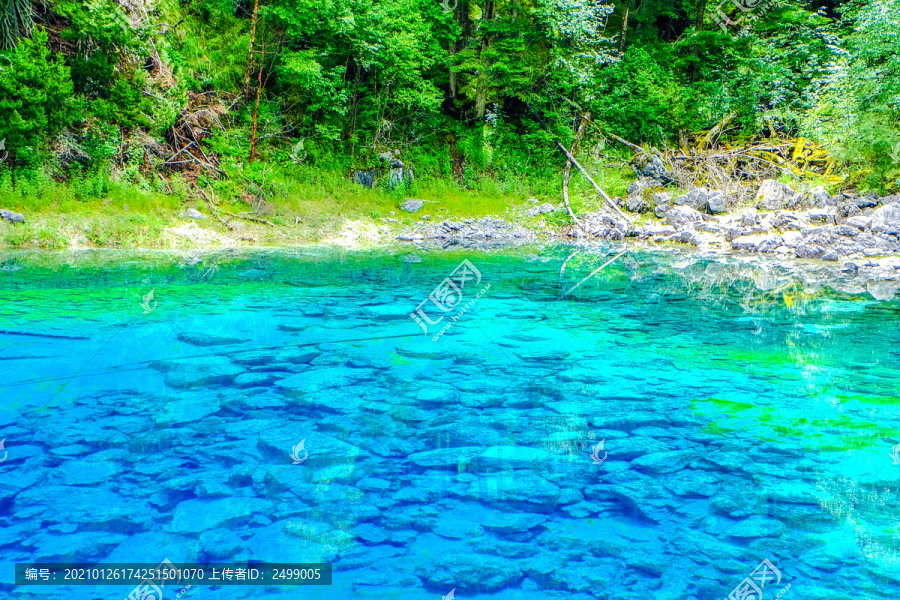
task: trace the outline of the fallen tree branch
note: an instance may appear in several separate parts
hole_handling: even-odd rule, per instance
[[[170,195],[173,193],[168,181],[165,180],[161,173],[157,172],[157,174],[160,179],[166,187],[167,190]]]
[[[632,224],[606,193],[600,187],[591,177],[569,151],[563,146],[558,137],[554,136],[553,140],[557,146],[576,167],[613,209],[627,223],[628,231],[631,231]],[[545,131],[553,135],[543,118],[529,105],[526,105],[530,111],[531,115]]]
[[[175,158],[190,147],[190,146],[194,144],[194,142],[192,141],[182,148],[171,157],[164,163],[163,162],[163,166],[170,164],[173,159]]]
[[[233,218],[238,218],[267,225],[275,228],[276,226],[272,223],[267,220],[258,217],[246,216],[244,215],[231,213],[226,211],[221,211],[225,214]]]
[[[568,295],[592,277],[601,270],[616,260],[627,252],[627,250],[620,253],[596,269],[574,286],[567,291],[562,295],[563,297]]]
[[[580,248],[566,258],[561,267],[560,272],[560,279],[562,280],[564,277],[567,264],[572,258],[581,252]]]
[[[628,141],[614,134],[607,132],[601,130],[602,135],[609,137],[623,145],[635,151],[644,154],[648,154],[643,148]],[[600,126],[592,122],[592,124],[600,130]]]
[[[214,217],[229,230],[231,231],[235,228],[220,217],[216,208],[212,201],[209,197],[204,190],[196,186],[194,186],[199,192],[208,204],[211,210]]]
[[[633,150],[644,154],[648,153],[643,148],[628,141],[614,134],[602,130],[598,124],[590,119],[590,113],[585,113],[580,118],[585,121],[594,126],[603,136],[607,136]],[[563,97],[569,104],[578,109],[579,113],[584,111],[578,104],[567,98]]]

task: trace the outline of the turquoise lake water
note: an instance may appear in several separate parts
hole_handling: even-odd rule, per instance
[[[757,262],[631,251],[571,290],[620,250],[612,246],[580,250],[564,245],[493,253],[418,251],[344,253],[312,249],[242,253],[6,255],[0,273],[0,460],[0,597],[39,599],[126,599],[135,586],[14,586],[13,564],[26,562],[139,563],[333,563],[332,586],[198,586],[165,589],[163,598],[441,599],[512,599],[759,600],[754,584],[766,599],[896,599],[900,594],[900,463],[891,456],[900,441],[900,301],[879,302],[870,295],[840,292]],[[424,328],[409,316],[419,307],[435,323]]]

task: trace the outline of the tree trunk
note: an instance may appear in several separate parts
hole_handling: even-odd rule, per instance
[[[705,14],[706,0],[698,0],[695,21],[695,34],[703,30],[703,21]],[[690,83],[694,82],[696,75],[696,60],[699,55],[699,45],[693,45],[691,52],[695,60],[695,61],[691,63],[688,74]]]
[[[449,79],[450,97],[455,99],[457,94],[457,74],[453,69],[452,63],[449,69]],[[452,57],[458,53],[460,49],[460,40],[455,40],[449,44],[448,54],[451,58],[451,64],[452,62]],[[461,9],[457,4],[454,15],[457,20],[461,21],[460,13],[467,7],[464,3]]]
[[[453,71],[451,66],[449,73],[449,77],[450,97],[455,99],[457,94],[457,73]],[[454,48],[451,48],[449,53],[451,57],[456,53]]]
[[[486,31],[482,36],[480,56],[481,67],[478,77],[475,107],[476,115],[479,120],[483,119],[487,102],[488,87],[490,83],[487,71],[488,64],[485,55],[491,44],[491,41]],[[490,1],[485,4],[482,22],[486,24],[495,17],[496,9],[496,2]]]
[[[254,7],[251,19],[251,26],[248,56],[248,65],[244,77],[244,85],[243,92],[245,96],[249,94],[250,77],[254,66],[254,45],[259,6],[259,0],[254,0]]]
[[[575,215],[570,206],[569,199],[568,186],[571,173],[572,161],[567,159],[564,170],[563,183],[563,197],[566,209],[573,221],[584,231],[584,227]],[[571,156],[575,154],[585,131],[587,122],[590,118],[590,112],[586,112],[579,121],[579,125],[577,129],[575,139],[572,144],[570,151]]]
[[[265,57],[265,46],[264,44],[260,69],[258,75],[258,84],[256,92],[256,99],[252,119],[252,124],[251,141],[249,159],[250,164],[256,160],[257,137],[258,113],[262,83],[262,78],[261,78]]]
[[[628,22],[630,7],[626,4],[626,11],[624,17],[620,41],[620,52],[624,52],[626,44],[626,38],[628,27]]]
[[[469,2],[460,0],[455,11],[455,17],[460,27],[460,38],[456,40],[450,45],[449,54],[451,58],[464,50],[471,35],[472,24],[469,15]],[[450,97],[454,99],[458,96],[460,87],[465,84],[465,74],[454,71],[451,65],[449,73]]]
[[[698,0],[697,10],[696,14],[695,23],[695,30],[700,32],[703,28],[703,21],[705,13],[706,0]]]

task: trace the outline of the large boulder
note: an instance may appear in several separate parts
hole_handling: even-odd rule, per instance
[[[780,210],[788,206],[790,202],[796,194],[790,187],[774,180],[765,180],[760,187],[755,198],[757,205],[766,210]]]
[[[403,163],[401,162],[399,167],[392,168],[390,171],[387,184],[389,188],[393,189],[401,185],[410,185],[414,180],[414,172],[412,166],[406,168],[402,167]]]
[[[826,252],[826,250],[820,246],[813,244],[804,243],[799,245],[795,249],[795,253],[798,258],[821,258]]]
[[[763,234],[757,234],[755,235],[746,235],[735,238],[731,243],[732,249],[752,252],[757,251],[769,251],[781,245],[781,236],[767,236]],[[767,250],[759,250],[762,246]]]
[[[830,205],[830,196],[823,186],[818,186],[810,190],[806,195],[806,200],[805,205],[808,207],[822,208]]]
[[[838,207],[829,206],[824,208],[814,209],[809,212],[809,219],[811,223],[822,223],[835,225],[838,212]]]
[[[720,214],[726,212],[727,208],[724,197],[719,191],[713,191],[707,200],[707,205],[708,209],[711,214]]]
[[[688,206],[674,206],[664,214],[667,224],[678,228],[682,228],[691,223],[703,221],[703,216],[696,210]]]
[[[642,153],[635,157],[630,166],[639,178],[650,178],[656,180],[662,184],[666,184],[675,181],[672,175],[667,169],[658,156]]]
[[[775,213],[772,222],[772,226],[781,231],[795,230],[799,231],[809,226],[808,224],[803,218],[802,214],[790,211],[780,211]]]
[[[744,209],[740,215],[739,224],[742,227],[753,227],[759,222],[760,218],[758,214],[757,209],[753,208]]]
[[[664,192],[658,192],[653,194],[654,212],[658,218],[663,218],[665,212],[671,208],[671,204],[672,198],[671,194]]]
[[[662,204],[670,204],[672,199],[671,193],[663,192],[657,192],[653,194],[653,200],[655,205],[658,206]]]
[[[630,184],[626,191],[628,195],[639,193],[646,189],[657,187],[661,184],[658,181],[652,178],[642,178]]]
[[[8,221],[12,223],[25,223],[24,215],[11,211],[7,209],[0,209],[0,218]]]
[[[854,216],[846,219],[845,223],[861,230],[865,230],[871,225],[872,221],[872,217],[864,216]]]
[[[680,232],[670,237],[669,241],[690,244],[694,246],[699,246],[703,240],[695,231],[689,229]]]
[[[875,194],[868,194],[864,196],[856,199],[855,206],[860,209],[870,208],[874,208],[878,206],[879,202],[879,197]]]
[[[406,212],[410,213],[414,213],[422,209],[425,203],[421,200],[411,199],[405,199],[400,205],[400,209]]]
[[[528,210],[528,214],[533,217],[552,212],[556,209],[551,203],[545,203],[534,207]]]
[[[684,195],[677,197],[674,201],[675,206],[688,206],[696,210],[701,211],[706,210],[709,194],[703,189],[698,189],[691,190],[691,191]]]
[[[368,188],[373,188],[376,176],[376,171],[372,170],[362,171],[358,170],[353,172],[352,177],[353,182]]]
[[[639,193],[628,197],[625,201],[625,203],[627,210],[633,213],[646,213],[650,208],[649,204],[645,201],[643,199]]]
[[[862,215],[862,210],[858,205],[859,200],[848,200],[841,203],[835,208],[836,214],[842,218],[845,218]],[[871,208],[875,206],[874,204],[872,205],[865,208]]]
[[[872,215],[872,219],[870,229],[873,233],[878,233],[888,235],[896,235],[900,234],[900,204],[893,203],[877,208]]]

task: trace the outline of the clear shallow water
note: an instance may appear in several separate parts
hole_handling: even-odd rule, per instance
[[[0,594],[16,598],[125,598],[134,587],[13,587],[13,562],[333,562],[334,584],[328,587],[192,587],[183,598],[439,598],[452,590],[461,599],[724,599],[766,558],[782,576],[764,587],[764,598],[893,598],[900,590],[900,465],[894,465],[890,450],[900,441],[898,399],[898,304],[833,291],[736,262],[630,252],[565,296],[565,292],[610,258],[614,250],[578,253],[560,268],[574,249],[560,246],[527,253],[336,254],[309,250],[195,257],[82,255],[14,258],[0,277],[0,437],[9,456],[0,465]],[[482,276],[462,289],[465,314],[434,342],[445,321],[423,332],[408,315],[466,258]],[[302,439],[307,458],[295,466],[289,453]],[[603,439],[598,465],[588,454]]]

